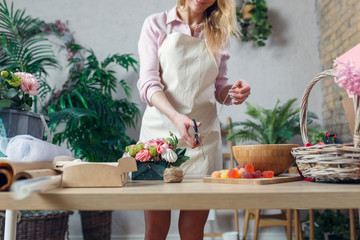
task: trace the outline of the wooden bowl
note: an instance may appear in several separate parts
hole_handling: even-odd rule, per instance
[[[295,159],[291,153],[291,149],[300,146],[296,144],[265,144],[263,145],[241,145],[232,147],[233,153],[236,160],[239,165],[244,165],[250,163],[254,166],[255,170],[259,170],[263,171],[270,170],[274,171],[274,175],[278,175],[289,169],[295,161]]]

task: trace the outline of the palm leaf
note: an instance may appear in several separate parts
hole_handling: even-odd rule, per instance
[[[14,11],[13,2],[10,10],[5,0],[3,0],[3,3],[0,3],[0,31],[1,37],[0,42],[0,46],[5,53],[0,56],[0,70],[6,70],[15,71],[18,69],[31,73],[37,76],[37,77],[48,74],[45,69],[49,67],[59,67],[59,66],[52,51],[52,46],[48,44],[48,42],[46,38],[41,37],[40,28],[44,23],[38,19],[25,15],[25,10],[18,10]]]

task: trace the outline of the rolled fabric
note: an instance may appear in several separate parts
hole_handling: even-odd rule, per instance
[[[6,149],[6,154],[11,161],[18,162],[22,162],[45,161],[53,161],[54,157],[64,155],[68,156],[72,156],[70,150],[41,140],[29,135],[18,135],[10,139]]]

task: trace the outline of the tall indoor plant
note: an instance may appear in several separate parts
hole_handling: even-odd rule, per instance
[[[72,51],[83,51],[86,56],[84,60],[78,55],[70,59],[70,65],[74,67],[77,62],[83,61],[83,63],[74,68],[70,72],[69,77],[62,90],[56,92],[48,108],[51,129],[54,133],[53,143],[57,144],[64,143],[73,151],[78,158],[91,162],[107,162],[116,161],[122,156],[126,146],[133,142],[126,133],[126,129],[130,127],[135,127],[136,122],[139,115],[139,110],[134,102],[130,102],[131,96],[130,89],[125,81],[117,79],[114,69],[116,67],[128,71],[131,67],[135,72],[137,61],[128,54],[114,54],[100,61],[91,49],[86,49],[79,45],[71,44]],[[111,211],[80,211],[84,239],[110,239],[111,233]]]

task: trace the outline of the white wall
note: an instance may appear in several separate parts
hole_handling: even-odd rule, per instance
[[[318,33],[315,0],[267,0],[273,33],[263,49],[256,47],[251,43],[243,43],[236,39],[232,40],[231,57],[229,64],[229,75],[232,83],[237,78],[245,79],[252,87],[252,92],[248,102],[272,109],[277,99],[285,101],[291,98],[301,98],[306,86],[321,69],[318,46]],[[171,8],[177,0],[51,0],[15,0],[15,8],[26,8],[28,14],[52,23],[56,20],[68,21],[68,26],[73,33],[78,43],[93,49],[101,59],[112,53],[133,53],[137,60],[137,42],[143,21],[149,14]],[[129,234],[141,234],[143,230],[142,212],[121,211],[114,213],[113,233],[118,235]],[[232,117],[233,121],[241,121],[245,119],[244,106],[226,106],[220,116],[221,122],[225,123],[228,116]],[[316,112],[322,121],[322,102],[320,86],[315,86],[311,93],[311,97],[309,101],[309,110]],[[122,78],[126,79],[133,90],[133,100],[139,104],[143,113],[145,105],[141,103],[136,88],[137,74],[132,72],[127,74],[120,74]],[[224,211],[224,220],[211,224],[213,228],[228,231],[232,231],[231,212]],[[78,215],[71,218],[71,234],[75,236],[81,233],[78,223]],[[53,73],[51,78],[56,82],[66,77],[66,70]],[[135,140],[138,136],[139,126],[136,130],[128,132]],[[176,226],[172,226],[171,234],[176,233]]]

